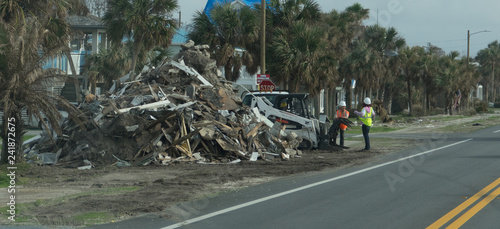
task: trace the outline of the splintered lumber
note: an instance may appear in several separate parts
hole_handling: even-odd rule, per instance
[[[191,132],[188,134],[184,136],[179,138],[172,143],[167,149],[174,147],[177,145],[181,144],[183,142],[188,139],[190,139],[195,135],[199,133],[200,129],[196,129],[196,130]]]
[[[178,114],[174,111],[169,111],[168,113],[156,120],[151,123],[147,126],[146,125],[145,129],[149,129],[158,124],[159,123],[164,122],[162,121],[168,120],[176,116]]]
[[[256,126],[249,131],[246,136],[248,137],[246,138],[254,137],[255,137],[255,136],[257,133],[259,128],[264,124],[263,122],[259,122]]]
[[[198,80],[199,80],[204,84],[201,86],[208,86],[213,87],[213,85],[209,82],[194,69],[187,66],[179,63],[175,61],[171,60],[170,63],[172,65],[178,68],[191,75],[196,76]]]
[[[131,107],[127,108],[119,109],[119,113],[124,113],[129,111],[132,109],[137,109],[141,110],[146,109],[154,109],[164,107],[169,105],[172,104],[169,100],[163,100],[165,101],[160,101],[151,103],[138,106]]]
[[[183,136],[187,135],[187,133],[185,121],[184,116],[182,116],[182,129],[181,127],[182,134]],[[188,153],[189,153],[188,156],[192,157],[192,153],[190,143],[188,138],[185,142],[185,143],[187,147]]]

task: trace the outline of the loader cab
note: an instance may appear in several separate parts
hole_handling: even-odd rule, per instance
[[[286,95],[279,95],[275,98],[274,107],[291,113],[305,118],[311,118],[308,105],[308,98],[307,94],[290,94]]]
[[[243,105],[251,106],[252,98],[255,96],[260,97],[264,97],[272,103],[274,108],[286,111],[291,113],[308,119],[312,118],[309,109],[309,103],[308,94],[302,93],[290,93],[286,91],[275,91],[271,92],[251,92],[244,95],[242,101]]]

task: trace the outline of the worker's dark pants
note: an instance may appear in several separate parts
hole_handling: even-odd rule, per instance
[[[362,125],[362,131],[365,143],[365,150],[369,150],[370,148],[369,132],[371,127],[370,126]]]
[[[340,146],[344,146],[344,136],[345,130],[340,129],[339,131],[340,133],[340,140],[339,144]]]

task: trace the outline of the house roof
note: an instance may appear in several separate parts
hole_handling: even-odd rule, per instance
[[[178,43],[182,44],[187,43],[189,39],[188,36],[188,27],[184,26],[175,30],[177,31],[172,40],[172,44],[178,44]]]
[[[238,2],[242,3],[249,6],[253,6],[255,4],[260,4],[261,2],[261,0],[208,0],[206,5],[204,9],[204,13],[208,14],[211,9],[212,9],[214,5],[219,4],[229,3]],[[271,2],[269,1],[271,0],[266,0],[267,3]]]
[[[100,18],[97,17],[93,15],[82,16],[78,15],[67,15],[66,19],[72,28],[77,29],[105,29],[106,27]]]

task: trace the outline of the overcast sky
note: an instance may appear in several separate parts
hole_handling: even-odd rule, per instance
[[[347,7],[357,2],[365,8],[370,9],[370,18],[363,23],[369,25],[377,24],[377,10],[378,12],[378,24],[385,27],[395,27],[406,41],[409,46],[419,45],[424,46],[429,42],[441,48],[448,53],[452,51],[457,51],[465,57],[467,53],[467,29],[472,33],[487,30],[492,32],[482,32],[470,36],[470,54],[473,58],[480,49],[486,48],[488,44],[496,40],[500,40],[500,1],[496,0],[418,0],[324,0],[316,0],[323,12],[329,12],[334,9],[341,12]],[[190,22],[195,11],[204,9],[208,0],[178,0],[183,22]]]

